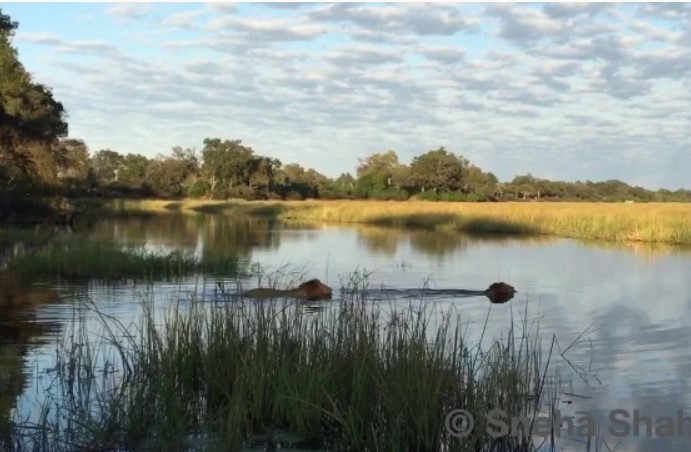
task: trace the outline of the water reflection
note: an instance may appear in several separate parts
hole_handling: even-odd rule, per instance
[[[352,226],[358,233],[358,243],[364,246],[371,253],[393,256],[397,253],[400,247],[409,246],[412,251],[429,256],[445,257],[461,252],[468,247],[485,243],[510,245],[517,242],[524,244],[543,244],[555,239],[545,236],[514,236],[498,234],[472,234],[453,231],[436,231],[424,229],[410,229],[364,225]]]
[[[29,383],[25,361],[32,349],[46,342],[51,335],[56,333],[61,325],[57,322],[44,322],[37,319],[36,313],[43,306],[58,301],[59,295],[49,286],[32,284],[19,278],[7,275],[0,274],[0,434],[6,434],[11,411],[15,408],[17,399],[24,391]]]

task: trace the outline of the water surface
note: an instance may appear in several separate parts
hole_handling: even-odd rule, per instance
[[[503,305],[491,305],[485,297],[434,300],[427,298],[417,303],[434,303],[440,310],[455,309],[462,317],[468,336],[491,338],[506,335],[511,324],[526,315],[529,321],[538,327],[547,350],[554,336],[562,352],[579,339],[554,365],[561,369],[566,394],[561,395],[562,416],[578,416],[579,409],[597,418],[602,429],[609,428],[606,417],[612,409],[637,409],[647,417],[676,416],[679,409],[691,416],[691,250],[647,245],[630,246],[540,237],[470,236],[457,233],[330,225],[288,225],[262,219],[219,216],[150,215],[102,220],[87,230],[77,231],[87,240],[112,240],[125,244],[139,244],[159,251],[184,250],[198,255],[233,255],[257,263],[264,273],[282,272],[284,281],[318,278],[337,290],[353,271],[368,274],[369,287],[457,289],[485,289],[491,282],[506,281],[518,289],[517,297]],[[219,279],[196,275],[177,282],[158,282],[152,286],[134,282],[115,286],[95,283],[71,284],[31,280],[2,280],[0,324],[0,415],[7,417],[14,406],[29,414],[49,375],[57,338],[69,329],[77,305],[87,300],[126,323],[137,319],[141,311],[141,300],[153,296],[162,307],[186,291],[209,295],[217,290]],[[683,431],[675,431],[672,438],[650,438],[643,428],[637,438],[633,433],[618,439],[603,431],[600,439],[617,450],[684,450],[691,437],[691,418]],[[586,450],[580,438],[561,438],[563,450]],[[242,282],[244,287],[257,286],[257,276]],[[239,281],[234,278],[220,279],[229,288]],[[17,249],[4,247],[6,257]]]

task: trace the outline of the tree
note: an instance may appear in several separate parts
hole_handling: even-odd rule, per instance
[[[140,154],[136,154],[128,153],[123,159],[121,163],[118,175],[118,183],[132,189],[137,190],[141,189],[147,184],[146,177],[148,167],[150,163],[148,158]]]
[[[235,187],[242,185],[249,187],[254,151],[250,148],[242,145],[241,140],[228,140],[222,141],[217,138],[205,138],[202,153],[202,172],[209,182],[212,194],[225,196]]]
[[[57,160],[53,151],[57,139],[67,134],[64,106],[55,100],[50,89],[33,81],[31,76],[18,59],[17,51],[11,46],[11,40],[18,25],[0,11],[0,188],[10,189],[34,186],[36,183],[55,182]]]
[[[465,158],[456,156],[454,153],[447,151],[443,146],[438,149],[428,152],[414,158],[411,164],[411,175],[417,188],[424,192],[425,190],[430,188],[436,191],[440,189],[445,190],[454,190],[459,189],[462,185],[462,180],[467,171],[469,163]]]
[[[182,195],[184,191],[183,181],[189,176],[189,169],[182,161],[174,157],[168,156],[160,156],[151,161],[148,166],[146,172],[146,182],[157,195],[167,197],[178,197]]]
[[[115,151],[109,149],[105,149],[97,152],[91,159],[91,166],[97,182],[101,185],[109,185],[119,181],[119,174],[122,168],[124,161],[124,157]]]
[[[359,177],[369,173],[370,174],[377,174],[386,177],[391,177],[391,174],[395,168],[399,166],[399,160],[395,151],[391,150],[384,153],[375,153],[364,159],[358,159],[359,163],[357,170],[357,176]]]
[[[251,162],[250,189],[258,191],[262,191],[264,195],[268,197],[270,190],[273,190],[276,176],[276,174],[281,166],[280,160],[266,157],[256,157]]]
[[[61,139],[55,146],[55,152],[57,159],[57,178],[61,183],[73,186],[79,188],[86,188],[92,182],[93,174],[91,169],[88,148],[82,139]]]

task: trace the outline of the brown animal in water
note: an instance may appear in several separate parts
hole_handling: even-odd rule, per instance
[[[299,285],[298,287],[290,289],[256,288],[242,293],[242,296],[250,298],[266,298],[287,297],[303,299],[308,301],[332,299],[332,289],[317,279],[312,279]]]
[[[484,291],[484,295],[492,301],[490,302],[499,304],[504,303],[512,299],[517,292],[512,286],[507,284],[503,282],[497,282],[492,284]]]

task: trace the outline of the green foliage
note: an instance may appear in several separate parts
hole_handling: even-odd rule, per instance
[[[12,47],[11,40],[18,25],[0,11],[0,190],[16,190],[20,191],[40,185],[55,182],[57,160],[53,146],[57,139],[67,134],[67,124],[64,119],[65,113],[63,105],[54,99],[50,88],[35,82],[18,59],[17,51]]]
[[[443,146],[438,149],[428,152],[414,158],[411,164],[411,176],[415,182],[416,186],[420,187],[421,191],[425,191],[429,189],[438,190],[456,190],[462,187],[462,181],[467,171],[469,163],[465,158],[456,156],[454,153],[447,151]]]

